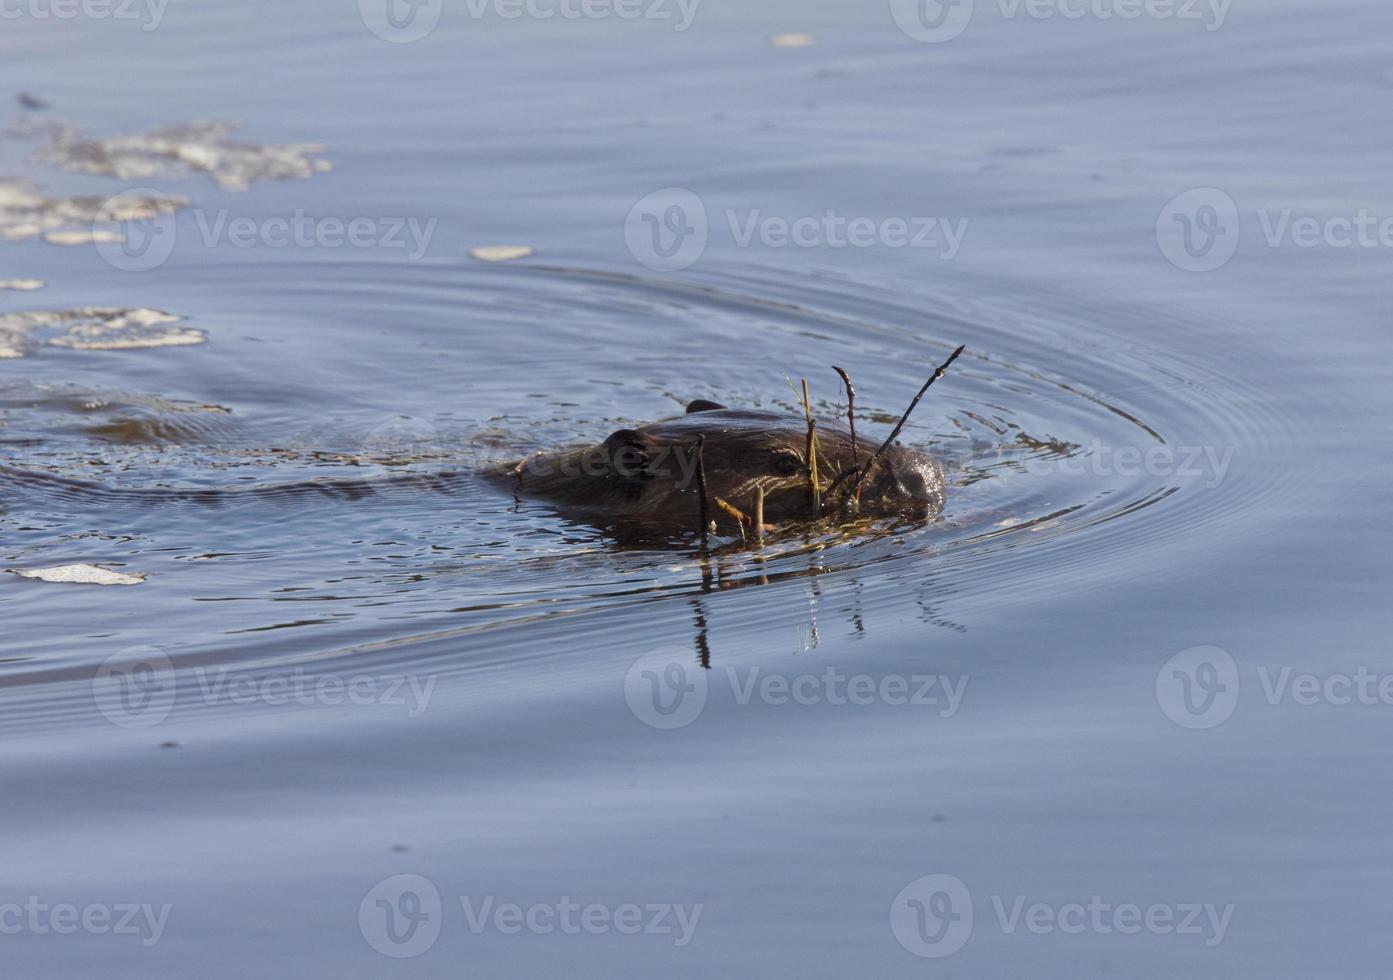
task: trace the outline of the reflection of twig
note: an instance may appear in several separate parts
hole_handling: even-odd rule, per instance
[[[693,597],[690,602],[694,612],[693,623],[695,627],[694,642],[696,648],[698,664],[704,669],[710,669],[711,655],[706,617],[700,599]]]
[[[888,437],[872,455],[852,486],[850,494],[858,500],[861,487],[877,460],[891,445],[902,430],[910,415],[930,386],[940,378],[954,361],[965,350],[965,345],[960,345],[945,362],[938,367],[917,393]]]

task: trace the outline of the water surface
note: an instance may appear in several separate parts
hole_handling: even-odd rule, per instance
[[[173,5],[150,31],[125,19],[9,19],[0,42],[2,90],[40,95],[50,109],[15,108],[0,150],[0,218],[11,229],[0,277],[44,285],[1,292],[0,465],[0,566],[22,570],[85,562],[148,576],[135,587],[65,585],[0,575],[0,721],[7,743],[0,902],[169,907],[159,936],[23,929],[0,938],[16,976],[282,975],[1004,975],[1364,976],[1387,958],[1382,705],[1272,693],[1273,678],[1387,672],[1383,586],[1387,344],[1381,249],[1266,240],[1273,217],[1390,215],[1383,6],[1234,3],[1222,23],[1011,17],[983,2],[960,37],[920,44],[898,29],[887,5],[704,2],[685,31],[661,21],[474,18],[452,7],[426,38],[395,44],[373,35],[353,5]],[[783,537],[761,552],[636,545],[479,481],[480,466],[678,412],[690,398],[796,411],[786,378],[808,378],[822,414],[845,411],[834,363],[856,379],[862,424],[883,435],[932,368],[959,342],[969,349],[915,413],[903,439],[942,458],[952,488],[936,521]],[[1231,260],[1192,272],[1162,219],[1178,195],[1206,187],[1234,201],[1240,232]],[[1059,928],[1058,911],[1095,898],[1112,906],[1229,908],[1222,930]],[[600,908],[590,930],[474,923],[483,903],[558,911],[570,901]],[[673,260],[643,243],[688,194],[708,223],[704,247]],[[1201,686],[1232,662],[1231,716],[1185,713],[1170,658],[1202,646],[1178,666]],[[974,921],[960,949],[921,945],[970,906]],[[863,247],[828,238],[827,214],[877,229]],[[525,243],[535,254],[506,264],[471,260],[471,247]],[[803,245],[756,233],[771,218],[813,229]],[[1037,931],[1006,915],[1018,899],[1057,914]],[[156,232],[154,261],[102,236]],[[384,932],[423,908],[419,946]],[[647,909],[670,904],[697,918],[661,927]],[[921,247],[894,242],[894,222],[933,233]],[[613,917],[632,904],[647,924],[629,935]],[[769,37],[802,32],[815,43],[780,48]]]

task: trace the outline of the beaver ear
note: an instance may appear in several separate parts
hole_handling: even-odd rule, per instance
[[[608,436],[603,444],[605,453],[613,467],[612,474],[626,481],[641,481],[653,478],[653,474],[647,472],[647,468],[652,461],[652,445],[644,434],[634,429],[619,429]]]
[[[727,406],[705,399],[697,399],[690,402],[686,407],[685,412],[689,414],[708,411],[726,410]]]
[[[627,428],[617,430],[609,435],[604,441],[604,445],[607,449],[614,450],[630,447],[642,450],[648,448],[648,440],[644,435],[636,430]]]

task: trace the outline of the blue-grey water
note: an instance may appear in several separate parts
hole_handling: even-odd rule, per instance
[[[1387,605],[1393,129],[1387,4],[1113,0],[565,2],[25,3],[4,7],[0,39],[0,568],[0,851],[0,959],[5,977],[1019,976],[1368,977],[1387,972],[1393,847],[1386,830],[1393,688]],[[779,537],[760,550],[630,542],[477,480],[481,467],[679,411],[689,398],[796,411],[787,379],[808,378],[822,415],[846,410],[834,363],[856,379],[861,426],[882,436],[935,365],[960,342],[968,350],[925,399],[902,436],[944,460],[951,494],[939,519]],[[80,563],[145,578],[124,587],[42,581],[17,574]],[[497,263],[469,255],[491,245],[530,246],[531,254]]]

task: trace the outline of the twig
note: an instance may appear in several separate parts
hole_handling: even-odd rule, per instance
[[[872,455],[851,487],[851,494],[858,502],[862,484],[881,455],[888,449],[905,425],[910,415],[930,386],[942,376],[948,368],[965,349],[965,345],[960,345],[945,362],[938,367],[913,398],[906,410],[888,437]]]
[[[717,507],[729,516],[736,520],[740,532],[742,543],[746,540],[746,527],[752,523],[752,519],[738,508],[719,496],[713,496],[713,500]]]
[[[832,369],[838,374],[843,382],[847,394],[848,402],[847,416],[850,430],[852,462],[854,468],[858,462],[858,446],[856,438],[856,429],[854,409],[855,389],[847,372],[843,368],[833,365]]]
[[[698,483],[700,534],[702,548],[705,549],[707,545],[708,527],[707,484],[703,460],[704,434],[698,436],[695,445],[696,467],[696,474]]]
[[[859,447],[856,436],[855,414],[854,410],[855,390],[848,373],[843,368],[833,365],[833,369],[840,377],[844,384],[848,400],[847,416],[850,430],[851,454],[851,466],[835,478],[828,490],[829,499],[834,497],[837,487],[849,476],[857,471],[859,462]],[[859,501],[849,496],[846,501],[852,511],[859,510]]]
[[[816,421],[811,412],[808,384],[806,379],[802,379],[802,393],[807,429],[806,451],[808,476],[814,515],[818,517],[821,513],[821,500],[816,449]]]
[[[827,490],[827,493],[830,499],[848,478],[859,474],[859,467],[853,466],[841,471],[831,482]]]
[[[765,492],[762,485],[756,487],[754,503],[754,517],[753,517],[756,545],[762,547],[764,538],[764,514]]]
[[[737,507],[719,496],[713,496],[713,501],[719,509],[742,524],[743,525],[750,525],[752,520],[750,516],[746,514]]]

